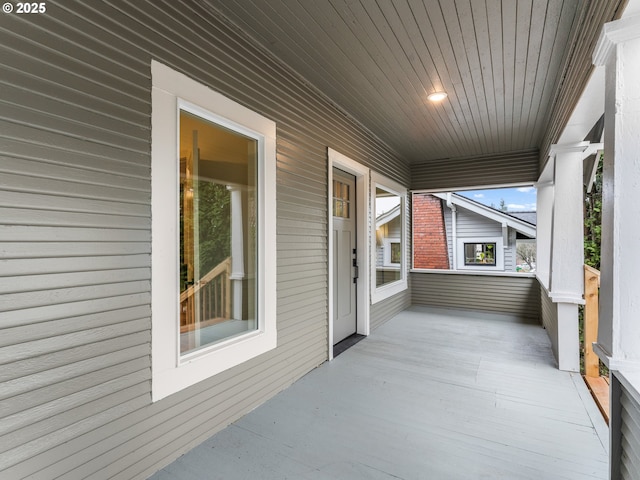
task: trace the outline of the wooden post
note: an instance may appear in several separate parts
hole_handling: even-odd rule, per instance
[[[592,344],[597,341],[598,323],[598,291],[600,284],[600,271],[584,264],[585,299],[584,316],[584,347],[585,353],[584,357],[585,373],[586,377],[599,377],[599,359],[593,350]]]

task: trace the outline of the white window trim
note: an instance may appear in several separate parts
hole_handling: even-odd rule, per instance
[[[151,152],[152,194],[152,289],[152,398],[154,402],[275,348],[277,344],[276,317],[276,159],[276,127],[275,123],[184,75],[152,59],[152,148]],[[204,348],[196,355],[180,356],[178,328],[179,316],[179,227],[178,223],[179,141],[179,106],[183,101],[190,105],[189,110],[242,133],[258,140],[258,303],[257,308],[259,323],[257,330]]]
[[[468,238],[462,237],[458,237],[457,242],[457,257],[456,261],[457,269],[462,270],[487,271],[504,271],[504,258],[503,237],[472,237]],[[496,266],[465,265],[464,243],[496,243],[496,249],[495,253],[496,257]]]
[[[407,197],[407,189],[400,184],[382,175],[372,171],[371,174],[371,180],[372,184],[371,189],[372,217],[370,234],[371,240],[371,244],[370,248],[371,254],[370,262],[371,264],[370,287],[372,304],[382,301],[408,289],[407,273],[408,271],[407,263],[408,259],[407,254],[407,227],[406,223]],[[401,279],[381,286],[376,286],[376,229],[375,214],[376,186],[398,195],[401,199],[400,217],[401,225],[402,263],[400,267]]]

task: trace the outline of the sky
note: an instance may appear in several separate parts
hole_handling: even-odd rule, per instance
[[[520,187],[518,188],[509,188],[485,190],[461,191],[456,193],[486,205],[493,206],[498,209],[500,208],[501,199],[504,199],[508,211],[516,212],[519,211],[536,211],[536,189],[533,187]]]

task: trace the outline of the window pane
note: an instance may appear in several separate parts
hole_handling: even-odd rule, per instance
[[[391,257],[391,263],[398,264],[402,263],[401,262],[401,244],[399,243],[395,243],[395,242],[390,244],[391,252],[390,251]]]
[[[184,354],[231,337],[257,329],[256,307],[257,233],[256,210],[257,160],[257,141],[182,110],[180,117],[180,352]]]
[[[394,241],[393,243],[384,240],[391,238],[397,239],[402,237],[402,232],[401,197],[379,187],[376,187],[375,207],[376,217],[376,286],[380,286],[400,280],[402,276],[401,266],[402,256],[397,254],[397,262],[389,261],[393,256],[392,249],[392,245],[397,245],[395,248],[401,252],[402,248],[401,242]]]
[[[464,245],[465,265],[475,265],[496,266],[496,243],[465,243]]]

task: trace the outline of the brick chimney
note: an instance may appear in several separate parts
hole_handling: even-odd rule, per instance
[[[437,269],[449,269],[449,263],[448,250],[442,203],[441,199],[429,194],[413,194],[413,222],[414,268]]]

